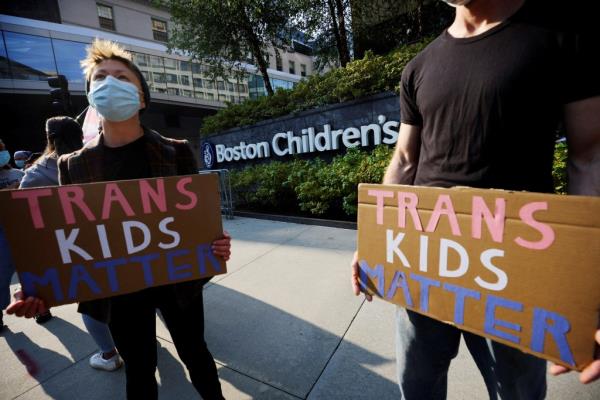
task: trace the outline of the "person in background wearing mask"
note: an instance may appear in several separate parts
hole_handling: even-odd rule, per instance
[[[24,150],[20,150],[15,152],[13,156],[15,164],[15,166],[19,169],[23,170],[28,159],[31,156],[32,152]]]
[[[456,8],[455,19],[452,25],[408,63],[402,74],[400,89],[401,124],[396,148],[382,183],[445,187],[464,186],[553,193],[552,165],[556,134],[560,122],[564,125],[569,149],[568,158],[569,194],[600,195],[600,87],[598,71],[583,44],[586,37],[577,31],[564,30],[565,20],[540,20],[540,13],[547,4],[521,0],[443,0]],[[448,370],[452,359],[457,355],[462,335],[482,375],[491,399],[543,399],[546,394],[546,361],[403,308],[397,307],[397,367],[401,398],[422,400],[446,398]],[[600,377],[600,359],[590,365],[579,377],[584,384]],[[352,284],[355,295],[360,295],[358,260],[356,253],[352,265]],[[563,373],[567,368],[552,366],[551,373]],[[600,330],[595,337],[600,343]]]
[[[0,332],[4,328],[2,311],[10,302],[10,283],[15,270],[8,244],[1,225],[0,226]],[[10,166],[10,153],[6,148],[4,143],[0,138],[0,190],[17,188],[24,174],[23,172]]]
[[[6,148],[4,143],[0,138],[0,189],[8,189],[17,188],[24,174],[23,172],[17,169],[11,167],[10,162],[11,157],[9,152]]]
[[[71,153],[82,148],[83,144],[83,133],[81,127],[74,119],[64,116],[50,118],[46,122],[46,131],[47,145],[42,155],[34,162],[32,166],[25,170],[25,175],[20,184],[20,188],[29,188],[59,185],[57,161],[60,156]],[[86,314],[82,314],[84,325],[94,340],[100,351],[92,355],[89,361],[91,367],[107,371],[114,371],[121,367],[122,363],[114,344],[108,325],[93,318]],[[47,313],[35,318],[39,322],[45,315],[51,316],[49,309]]]
[[[141,125],[139,113],[150,104],[150,92],[144,77],[132,61],[132,55],[112,41],[95,40],[87,51],[87,57],[82,62],[85,75],[89,103],[101,116],[101,132],[80,151],[61,157],[58,162],[60,184],[77,184],[102,181],[150,178],[198,173],[196,160],[186,141],[166,138]],[[203,285],[209,280],[205,279],[150,288],[137,292],[100,300],[80,303],[79,310],[99,320],[108,322],[118,350],[125,361],[127,399],[157,399],[158,393],[155,375],[157,363],[156,340],[156,308],[160,310],[181,359],[188,369],[192,383],[203,399],[223,399],[215,363],[204,340]],[[27,297],[21,291],[7,311],[27,318],[45,308],[41,300]],[[225,231],[222,238],[214,241],[212,245],[214,255],[227,261],[231,253],[230,237]]]

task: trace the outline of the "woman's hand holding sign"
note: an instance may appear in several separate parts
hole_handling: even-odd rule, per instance
[[[32,318],[38,315],[43,314],[48,311],[44,303],[41,299],[34,297],[26,297],[22,290],[17,290],[14,294],[14,300],[9,306],[6,310],[7,314],[13,314],[19,317]]]
[[[231,237],[227,231],[223,231],[223,235],[221,239],[218,239],[212,242],[211,248],[214,255],[223,258],[224,261],[228,261],[230,257],[231,253]]]

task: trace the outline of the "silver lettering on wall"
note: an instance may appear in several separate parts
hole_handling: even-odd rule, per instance
[[[379,114],[377,122],[358,127],[348,127],[344,129],[332,130],[330,124],[323,125],[323,129],[317,133],[313,127],[302,129],[300,136],[296,136],[293,131],[275,133],[270,143],[266,141],[248,144],[243,141],[236,145],[231,147],[221,144],[215,144],[217,162],[228,162],[244,160],[251,160],[257,158],[270,158],[272,153],[277,156],[283,156],[337,150],[343,147],[350,148],[384,144],[393,144],[397,142],[399,122],[391,120],[386,122],[386,117]]]

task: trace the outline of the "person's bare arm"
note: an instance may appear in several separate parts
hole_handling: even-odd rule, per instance
[[[412,184],[414,181],[419,155],[421,141],[420,140],[421,127],[404,124],[401,123],[398,138],[392,159],[386,170],[383,180],[383,184]]]
[[[600,196],[600,96],[571,103],[565,106],[565,126],[567,134],[568,152],[568,194]],[[597,329],[595,337],[597,344],[596,360],[586,367],[579,377],[581,383],[589,383],[600,379],[600,329]],[[571,371],[564,366],[552,365],[550,371],[554,376]]]
[[[400,124],[398,139],[392,158],[384,176],[383,184],[413,184],[419,157],[420,143],[420,127],[404,124]],[[354,294],[358,296],[361,292],[359,281],[358,252],[356,251],[353,256],[351,281]],[[365,293],[365,297],[368,301],[372,301],[372,296]]]
[[[566,104],[564,112],[564,118],[568,147],[568,194],[600,196],[600,96]]]

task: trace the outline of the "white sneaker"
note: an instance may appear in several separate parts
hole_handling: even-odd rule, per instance
[[[115,354],[114,356],[109,359],[104,359],[102,356],[103,352],[98,352],[91,356],[89,360],[90,366],[93,368],[102,370],[107,371],[113,371],[119,369],[123,363],[119,355]]]

